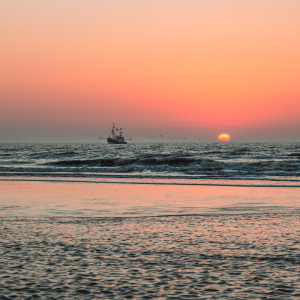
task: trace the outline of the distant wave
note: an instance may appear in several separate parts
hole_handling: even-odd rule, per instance
[[[288,156],[295,157],[299,157],[300,159],[300,153],[292,153],[287,155]]]
[[[211,159],[203,158],[177,157],[158,157],[156,158],[118,158],[96,159],[72,160],[61,160],[45,163],[46,166],[69,167],[121,167],[128,166],[159,167],[163,166],[168,167],[173,167],[187,171],[194,171],[203,169],[208,170],[224,170],[241,171],[250,172],[254,170],[257,172],[292,171],[296,171],[300,172],[300,162],[285,160],[286,161],[270,160],[242,161],[243,162],[235,161],[216,161]]]
[[[145,158],[147,159],[140,158],[126,159],[122,158],[96,159],[72,160],[64,160],[45,163],[45,165],[60,166],[73,166],[77,167],[82,166],[103,166],[107,167],[112,166],[110,167],[119,166],[126,166],[136,164],[136,165],[153,166],[159,166],[163,165],[174,166],[187,166],[192,164],[211,163],[215,163],[215,161],[210,159],[198,159],[182,157],[161,157],[159,158]]]

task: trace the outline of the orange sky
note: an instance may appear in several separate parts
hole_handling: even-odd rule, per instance
[[[299,139],[300,114],[300,0],[264,0],[240,1],[234,0],[186,1],[172,0],[84,1],[64,0],[43,1],[35,0],[19,1],[12,0],[0,2],[0,32],[1,36],[0,59],[0,135],[1,141],[84,141],[97,142],[97,137],[115,122],[127,129],[131,136],[141,138],[146,135],[168,132],[174,136],[191,134],[195,137],[215,137],[224,132],[247,139]]]

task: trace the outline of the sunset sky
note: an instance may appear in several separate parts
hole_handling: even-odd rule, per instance
[[[300,0],[188,0],[84,0],[53,0],[49,1],[31,0],[0,1],[0,33],[1,37],[0,62],[0,142],[56,142],[98,142],[98,136],[109,130],[113,122],[122,127],[126,133],[137,140],[142,140],[148,135],[196,138],[217,138],[220,133],[229,133],[232,140],[300,140]]]

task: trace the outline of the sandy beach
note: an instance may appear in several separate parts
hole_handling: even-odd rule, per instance
[[[1,181],[1,219],[0,292],[2,299],[296,299],[300,297],[299,273],[300,269],[299,227],[299,193],[297,188],[267,188],[143,185],[36,182],[19,182]]]

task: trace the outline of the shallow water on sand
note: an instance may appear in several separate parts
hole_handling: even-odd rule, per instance
[[[0,256],[0,293],[3,299],[181,299],[299,299],[300,295],[299,273],[300,269],[300,248],[299,244],[300,226],[300,213],[260,213],[229,215],[176,216],[123,218],[108,218],[50,217],[44,218],[4,217],[0,218],[1,225]]]
[[[223,186],[205,186],[138,184],[123,184],[76,182],[16,181],[0,181],[0,217],[26,216],[37,217],[70,216],[101,217],[144,216],[171,215],[232,213],[275,212],[300,212],[300,187],[267,187]]]

